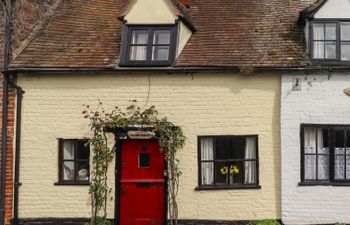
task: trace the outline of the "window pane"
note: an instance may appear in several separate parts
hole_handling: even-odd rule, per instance
[[[135,30],[133,31],[132,32],[132,38],[131,43],[134,44],[148,44],[148,30]]]
[[[139,153],[139,168],[146,168],[150,167],[150,154],[148,153]]]
[[[335,156],[334,171],[334,179],[344,179],[345,175],[345,156]]]
[[[204,160],[212,160],[214,159],[213,152],[213,138],[201,138],[201,159]]]
[[[158,30],[154,31],[153,45],[154,44],[164,44],[168,45],[170,44],[170,40],[171,34],[170,30]]]
[[[202,163],[201,170],[201,184],[205,185],[209,185],[214,184],[214,163]]]
[[[304,141],[305,153],[316,153],[316,128],[304,128]]]
[[[329,23],[325,25],[326,29],[326,40],[336,40],[336,24],[332,23]]]
[[[323,59],[324,57],[324,42],[317,41],[317,43],[315,40],[313,47],[313,58],[318,59]]]
[[[214,140],[216,140],[215,145],[216,143],[216,149],[215,153],[216,159],[229,159],[230,157],[230,151],[232,151],[230,143],[230,137],[218,137]]]
[[[314,155],[305,155],[305,172],[304,176],[306,180],[315,180],[316,178],[316,156]]]
[[[87,162],[79,162],[77,163],[78,175],[77,180],[81,180],[88,181],[89,179],[89,163]]]
[[[66,141],[68,140],[64,141],[64,154],[63,158],[66,160],[74,160],[74,154],[75,142],[73,141]]]
[[[329,138],[330,138],[329,136],[330,132],[329,134],[329,129],[320,128],[321,131],[319,132],[322,132],[323,142],[323,146],[321,147],[328,148],[329,148]]]
[[[74,162],[64,162],[63,175],[64,173],[63,179],[66,180],[74,180],[75,174],[74,166]]]
[[[342,22],[341,24],[340,22],[341,30],[341,40],[344,41],[350,41],[350,22]]]
[[[338,149],[340,148],[344,148],[345,142],[345,130],[336,130],[335,133],[335,148]]]
[[[130,51],[130,60],[141,61],[145,61],[147,58],[147,46],[131,46]]]
[[[245,150],[246,138],[244,137],[231,137],[231,149],[232,149],[229,153],[229,158],[232,159],[244,159],[245,157]]]
[[[152,60],[159,61],[165,61],[169,59],[169,49],[171,49],[167,46],[154,46],[153,49]]]
[[[313,26],[313,40],[324,40],[324,24],[320,23],[317,24],[316,22]]]
[[[244,159],[245,157],[245,146],[246,138],[244,137],[240,137],[236,136],[238,137],[218,137],[216,140],[216,159]]]
[[[228,184],[229,172],[229,163],[225,162],[216,162],[215,165],[215,183],[218,184]]]
[[[341,43],[341,60],[346,61],[350,61],[350,42],[345,42]]]
[[[350,156],[346,156],[346,179],[350,179]]]
[[[256,162],[254,161],[248,161],[243,164],[245,164],[244,169],[244,178],[245,176],[244,183],[247,184],[253,184],[257,183],[257,173]]]
[[[318,179],[329,179],[329,155],[319,155],[318,158]]]
[[[329,154],[329,148],[328,144],[329,134],[329,129],[317,128],[317,138],[318,154]]]
[[[326,42],[326,47],[325,58],[330,59],[335,59],[336,57],[336,42]]]
[[[82,160],[87,160],[89,159],[90,151],[88,146],[85,146],[85,143],[87,142],[79,141],[78,140],[77,147],[78,147],[77,152],[77,159]]]
[[[256,159],[256,137],[248,137],[246,138],[245,149],[245,159]]]
[[[346,130],[346,145],[347,149],[350,148],[350,130]]]
[[[344,148],[342,148],[336,147],[335,150],[335,154],[338,155],[344,155],[345,153]]]

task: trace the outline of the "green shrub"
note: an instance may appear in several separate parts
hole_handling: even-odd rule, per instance
[[[346,225],[344,224],[346,223],[338,222],[334,225]]]
[[[112,225],[110,224],[112,223],[108,220],[101,217],[97,217],[96,220],[96,224],[93,225]],[[85,223],[85,225],[92,225],[89,221],[88,223]]]
[[[250,222],[246,225],[281,225],[281,223],[276,220],[272,219],[263,219],[265,220],[253,221]]]

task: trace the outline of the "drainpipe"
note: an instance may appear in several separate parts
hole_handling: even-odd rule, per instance
[[[20,154],[21,132],[21,120],[22,104],[23,94],[25,93],[22,88],[18,86],[12,82],[11,85],[14,89],[16,89],[17,98],[16,103],[16,122],[15,153],[14,184],[14,199],[13,212],[13,216],[12,225],[17,225],[19,224],[18,217],[18,212],[19,192],[19,188],[21,185],[20,181],[19,183],[20,162]]]

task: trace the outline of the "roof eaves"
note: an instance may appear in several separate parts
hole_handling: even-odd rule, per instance
[[[174,10],[181,21],[193,32],[197,31],[189,15],[188,9],[183,3],[178,1],[179,0],[168,0],[168,1],[170,5]]]
[[[105,68],[41,68],[13,68],[9,70],[9,72],[16,73],[69,73],[73,72],[78,73],[100,73],[111,72],[115,73],[136,72],[151,72],[176,73],[194,73],[209,72],[232,73],[244,73],[241,68],[236,66],[222,67],[208,67],[196,66],[194,67],[160,67],[162,68],[154,67],[142,67],[138,68],[130,67],[114,69],[110,68],[109,69]],[[252,68],[251,73],[267,73],[271,72],[276,73],[282,73],[305,72],[315,72],[326,71],[350,73],[350,66],[325,66],[301,65],[302,66],[278,67],[280,66],[270,67],[261,67],[257,66]]]
[[[118,19],[124,23],[125,21],[124,19],[125,17],[129,12],[134,4],[135,4],[135,0],[131,0],[125,7],[122,11],[121,15],[120,15],[116,18]]]
[[[300,12],[300,19],[303,20],[310,18],[313,18],[314,16],[317,12],[328,0],[318,0],[313,4],[309,6]]]

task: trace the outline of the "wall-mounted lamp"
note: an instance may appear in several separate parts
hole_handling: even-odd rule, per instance
[[[345,94],[350,97],[350,87],[349,87],[347,88],[346,88],[343,90],[344,94]]]

